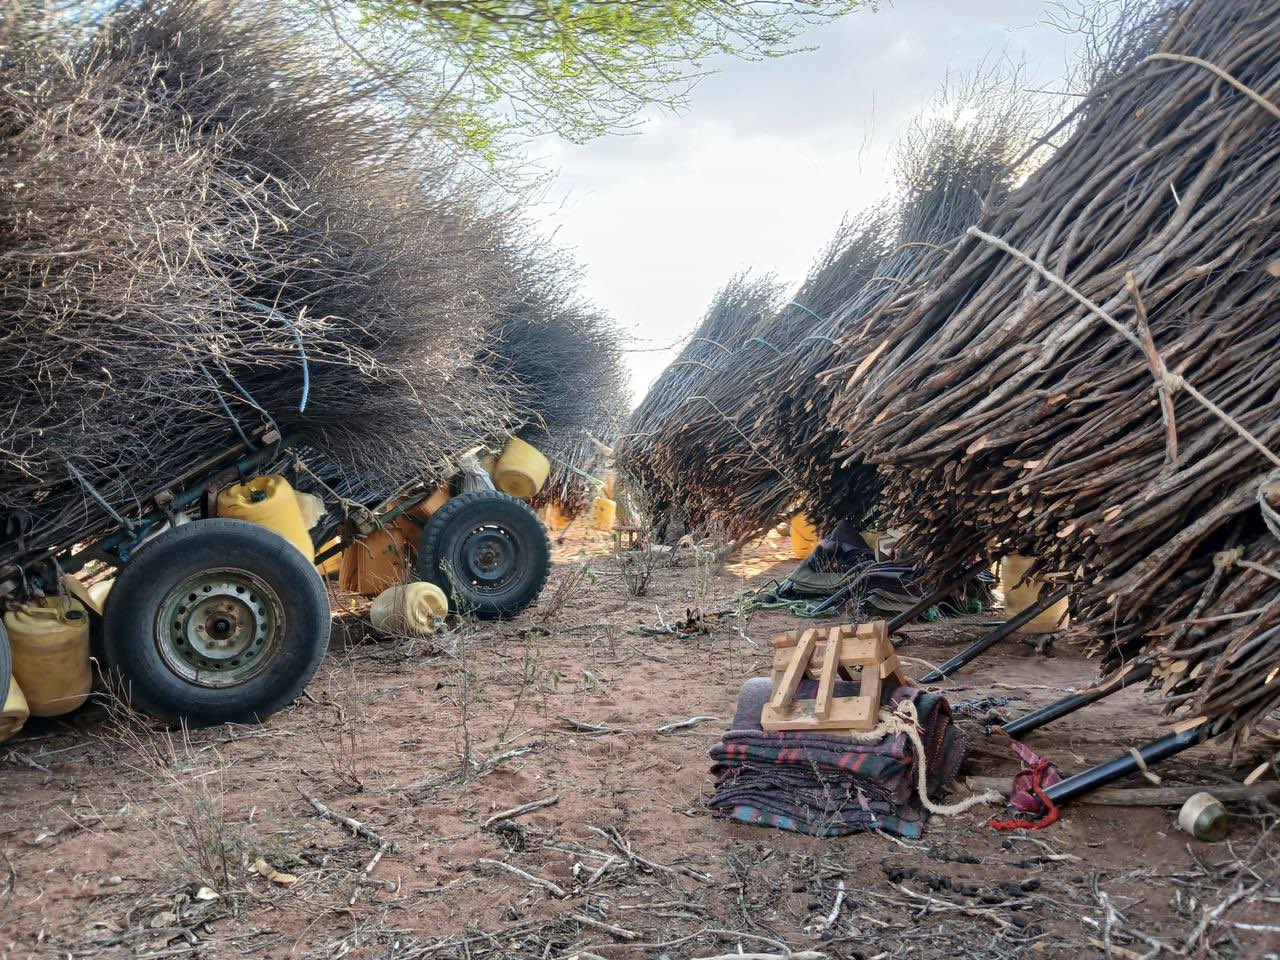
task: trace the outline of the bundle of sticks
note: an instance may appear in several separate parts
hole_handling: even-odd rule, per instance
[[[766,421],[782,412],[771,408],[785,398],[779,383],[787,360],[832,340],[829,316],[873,279],[873,269],[886,245],[886,215],[877,211],[843,226],[797,293],[770,316],[732,353],[727,355],[702,385],[699,401],[679,408],[680,417],[663,430],[663,444],[671,453],[667,468],[671,484],[679,489],[682,500],[696,509],[691,519],[695,525],[714,528],[735,539],[763,530],[785,515],[799,495],[793,463],[779,459],[767,446]]]
[[[940,576],[977,553],[1024,553],[1040,558],[1042,572],[1064,572],[1078,585],[1077,626],[1112,658],[1155,657],[1169,707],[1234,725],[1239,732],[1280,703],[1280,544],[1273,471],[1280,465],[1280,395],[1274,387],[1280,340],[1272,317],[1280,268],[1273,243],[1280,220],[1269,187],[1280,168],[1280,2],[1276,0],[1191,0],[1159,8],[1140,28],[1154,43],[1143,50],[1132,45],[1071,116],[1068,140],[1025,183],[988,209],[930,277],[881,306],[867,335],[846,338],[844,355],[823,376],[839,393],[829,419],[844,435],[840,459],[845,468],[875,466],[881,486],[880,509]]]
[[[944,258],[944,251],[978,215],[985,201],[997,200],[1007,190],[1018,155],[1024,150],[1030,110],[1025,102],[1007,95],[1008,86],[974,80],[950,92],[933,112],[934,120],[916,127],[900,147],[897,197],[879,221],[878,255],[860,263],[855,283],[827,321],[759,373],[750,403],[739,418],[772,462],[784,465],[798,506],[825,532],[844,519],[872,521],[878,489],[874,472],[859,464],[843,465],[834,457],[841,444],[841,433],[828,420],[836,386],[818,376],[834,362],[840,341],[851,337],[862,343],[875,338],[878,305],[930,274]],[[777,492],[749,510],[775,509],[782,497],[782,484],[776,482]]]
[[[880,303],[925,275],[945,257],[944,244],[953,242],[977,215],[986,196],[1004,191],[1029,125],[1025,103],[1000,92],[1009,88],[988,75],[976,75],[945,93],[930,111],[932,121],[917,123],[900,145],[897,191],[880,204],[842,226],[795,295],[735,343],[701,362],[693,390],[684,355],[657,381],[632,420],[631,431],[646,430],[647,472],[653,485],[675,492],[656,505],[678,504],[695,524],[715,525],[736,538],[765,529],[789,511],[802,506],[826,530],[845,518],[862,518],[875,504],[875,472],[857,465],[845,470],[834,458],[840,435],[826,415],[836,388],[817,378],[834,360],[838,339],[859,333]]]
[[[0,175],[0,384],[0,553],[32,551],[61,544],[115,511],[128,513],[142,494],[157,489],[264,424],[303,438],[332,471],[391,490],[412,479],[439,476],[462,448],[521,429],[547,436],[594,422],[597,402],[616,402],[620,365],[612,331],[600,315],[569,296],[571,265],[520,252],[536,248],[520,210],[495,202],[445,152],[413,131],[406,112],[391,108],[394,91],[324,51],[277,3],[168,0],[158,3],[83,4],[78,16],[48,19],[26,6],[0,33],[0,131],[7,149]],[[547,349],[571,365],[576,377],[553,376]]]
[[[654,516],[691,525],[702,525],[716,506],[690,477],[707,451],[690,447],[683,431],[686,424],[703,414],[703,408],[715,409],[708,387],[716,381],[718,373],[744,363],[744,357],[770,348],[760,333],[770,329],[782,288],[771,278],[739,275],[718,291],[703,319],[674,361],[664,370],[626,422],[615,450],[617,466],[626,476],[629,487],[641,492]]]
[[[603,433],[614,428],[627,409],[627,380],[619,345],[622,334],[610,318],[581,298],[576,267],[563,251],[540,242],[529,249],[510,253],[509,293],[496,292],[502,299],[489,326],[490,333],[479,359],[495,381],[507,384],[510,401],[520,417],[519,436],[536,445],[555,448],[561,454],[571,453],[589,430]]]
[[[618,416],[598,422],[592,429],[583,429],[574,434],[559,436],[553,444],[544,450],[551,464],[551,470],[546,485],[532,502],[535,507],[553,504],[564,520],[573,520],[585,514],[591,507],[595,498],[606,495],[609,487],[608,478],[614,467],[611,441],[615,441],[624,416]]]

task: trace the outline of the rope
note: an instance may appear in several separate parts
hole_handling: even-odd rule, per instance
[[[1243,559],[1244,552],[1240,547],[1227,550],[1218,551],[1213,557],[1213,564],[1216,570],[1225,570],[1235,567],[1253,570],[1262,573],[1280,581],[1280,571],[1259,563]],[[1264,508],[1264,519],[1273,534],[1280,538],[1280,534],[1273,525],[1271,519],[1267,517],[1267,512],[1275,513],[1267,504]],[[1260,506],[1267,503],[1260,490],[1259,499]]]
[[[605,481],[557,457],[547,457],[550,461],[598,487],[603,488],[607,486]]]
[[[789,302],[788,306],[794,306],[804,311],[821,323],[825,323],[827,320],[805,305],[797,301],[794,300]]]
[[[134,524],[115,509],[80,471],[69,461],[65,461],[65,465],[73,477],[92,498],[121,526],[132,536],[136,533]]]
[[[252,309],[262,312],[282,322],[291,332],[296,342],[302,363],[303,381],[302,394],[299,409],[300,413],[305,412],[309,397],[310,387],[309,365],[302,336],[295,323],[278,310],[242,297],[236,297],[237,302]]]
[[[747,340],[744,345],[752,343],[759,343],[768,347],[776,353],[782,354],[782,351],[778,347],[763,338],[758,336],[754,336]]]
[[[731,354],[732,350],[726,346],[714,340],[707,337],[695,336],[690,338],[689,343],[692,344],[700,341],[708,343],[718,348],[727,354]]]
[[[1135,333],[1060,277],[1032,258],[1003,240],[972,225],[967,232],[1004,252],[1068,294],[1080,304],[1107,323],[1147,357],[1148,351]],[[1168,370],[1158,350],[1154,349],[1150,356],[1157,367],[1157,383],[1171,395],[1183,390],[1258,451],[1275,466],[1280,468],[1280,457],[1233,417],[1202,393],[1184,377]],[[1280,540],[1280,517],[1265,501],[1264,489],[1273,481],[1280,478],[1280,469],[1261,479],[1258,489],[1258,500],[1263,512],[1263,518],[1273,535]],[[1212,67],[1202,61],[1168,54],[1156,54],[1162,58],[1185,59]]]
[[[1162,783],[1161,777],[1150,770],[1145,760],[1137,748],[1132,746],[1128,748],[1128,752],[1133,759],[1143,777],[1149,782],[1156,786],[1160,786]]]
[[[786,610],[795,616],[808,619],[818,619],[835,616],[840,612],[836,608],[815,612],[814,610],[822,601],[811,601],[798,598],[789,600],[777,597],[776,594],[766,594],[765,598],[759,599],[752,597],[742,600],[741,609],[745,612],[760,610]]]
[[[221,408],[231,421],[235,430],[247,448],[252,449],[253,445],[222,394],[215,379],[204,364],[200,363],[198,365],[214,389],[214,394]]]
[[[801,490],[800,486],[758,448],[754,441],[746,434],[730,416],[723,411],[708,397],[704,395],[697,395],[688,398],[688,400],[703,400],[745,440],[755,454],[788,483],[791,488],[797,491]]]
[[[283,438],[283,433],[277,421],[252,395],[235,377],[225,363],[219,359],[218,363],[224,374],[244,399],[255,409],[259,411],[268,422],[273,430],[279,437]]]
[[[1144,61],[1162,60],[1194,64],[1211,72],[1247,96],[1278,119],[1280,119],[1280,109],[1260,94],[1218,66],[1201,58],[1183,54],[1163,53],[1155,53],[1146,57]]]
[[[886,708],[881,708],[878,725],[872,730],[864,732],[850,731],[851,738],[858,742],[876,743],[888,735],[904,734],[908,738],[916,752],[917,791],[922,805],[931,813],[943,816],[953,816],[961,814],[978,805],[1003,802],[1003,795],[993,790],[971,795],[951,804],[939,804],[929,798],[927,788],[927,762],[925,748],[920,735],[920,725],[915,704],[909,700],[904,700],[892,711]]]
[[[1043,789],[1043,783],[1049,768],[1049,761],[1038,760],[1031,769],[1033,776],[1032,789],[1036,796],[1045,807],[1046,813],[1040,820],[1017,818],[1002,820],[992,816],[987,825],[993,829],[1003,831],[1023,829],[1034,830],[1044,829],[1056,823],[1061,818],[1061,808],[1056,805]]]

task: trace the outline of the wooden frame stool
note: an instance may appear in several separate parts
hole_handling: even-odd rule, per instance
[[[877,725],[883,682],[889,679],[902,686],[909,685],[888,635],[886,621],[793,631],[774,637],[773,695],[762,711],[762,729],[774,731],[870,731]],[[841,672],[851,679],[854,666],[861,668],[860,689],[856,697],[834,697],[835,684]],[[792,699],[805,675],[817,678],[818,689],[814,700]]]

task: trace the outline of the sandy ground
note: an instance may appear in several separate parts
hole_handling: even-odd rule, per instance
[[[1049,830],[1007,836],[985,827],[988,810],[930,822],[923,842],[907,843],[877,834],[823,841],[711,818],[707,750],[725,730],[742,680],[767,671],[769,637],[797,624],[783,611],[710,619],[711,633],[691,638],[636,635],[635,627],[676,622],[689,607],[728,610],[741,591],[785,574],[791,563],[784,541],[768,538],[719,571],[690,560],[657,570],[645,597],[629,598],[606,541],[598,537],[560,545],[551,584],[537,607],[508,624],[462,626],[430,643],[365,637],[352,599],[334,598],[343,617],[326,663],[303,699],[262,726],[167,732],[121,710],[94,706],[60,721],[35,722],[0,750],[0,956],[169,957],[701,958],[732,954],[842,957],[1195,956],[1262,957],[1280,953],[1280,852],[1273,811],[1237,805],[1227,842],[1201,844],[1174,829],[1175,809],[1076,804]],[[1093,677],[1093,666],[1066,649],[1048,657],[1011,642],[974,664],[947,693],[953,702],[1011,695],[1013,716]],[[1029,743],[1070,772],[1157,735],[1157,714],[1138,692],[1126,692],[1035,734]],[[979,632],[981,624],[952,622],[910,628],[900,654],[935,664]],[[1223,783],[1233,774],[1219,748],[1203,747],[1159,768],[1166,782]],[[1012,776],[1017,762],[980,719],[968,719],[972,774]],[[538,800],[547,804],[486,828],[492,814]],[[697,716],[719,718],[664,734],[656,728]]]

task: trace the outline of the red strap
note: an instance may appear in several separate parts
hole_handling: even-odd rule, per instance
[[[989,827],[1000,831],[1023,829],[1035,830],[1047,828],[1059,821],[1062,809],[1056,805],[1042,789],[1047,764],[1042,760],[1032,768],[1033,776],[1032,788],[1037,797],[1045,807],[1046,813],[1040,820],[1033,820],[1017,818],[1006,820],[1000,820],[993,816],[988,822]]]

